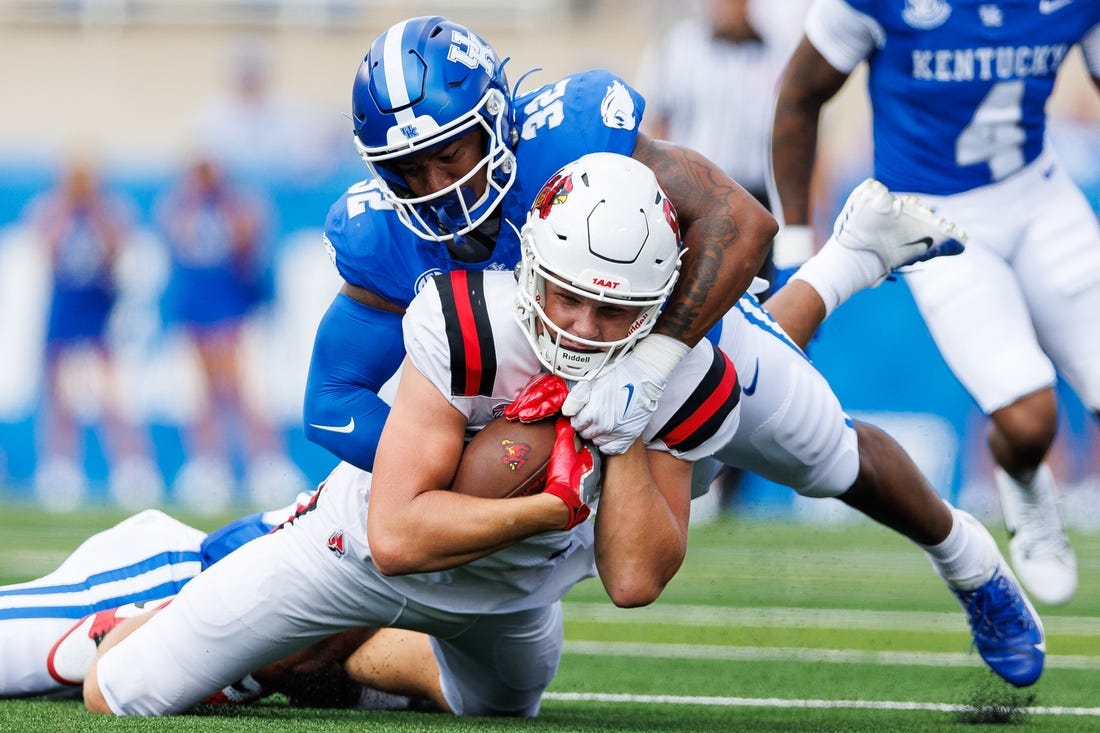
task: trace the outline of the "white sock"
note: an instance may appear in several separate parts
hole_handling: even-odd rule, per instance
[[[921,545],[929,557],[938,574],[955,590],[973,590],[992,578],[1000,555],[996,543],[985,527],[969,514],[952,506],[953,524],[947,538],[937,545]]]
[[[855,293],[873,285],[883,278],[883,263],[873,251],[846,247],[837,242],[835,236],[831,236],[820,251],[803,265],[791,278],[806,281],[817,291],[824,302],[827,316]]]
[[[1006,494],[1018,497],[1020,502],[1002,501],[1002,510],[1006,526],[1012,531],[1019,529],[1026,519],[1019,515],[1030,508],[1038,506],[1042,516],[1060,519],[1061,513],[1057,503],[1055,483],[1053,473],[1044,461],[1032,475],[1023,480],[1017,480],[1007,473],[1003,468],[997,467],[994,472],[994,479],[1002,497]]]

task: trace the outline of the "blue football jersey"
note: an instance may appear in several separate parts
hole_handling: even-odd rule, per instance
[[[325,230],[326,244],[341,276],[349,283],[371,291],[396,304],[406,306],[432,275],[453,270],[512,270],[521,257],[517,231],[525,221],[527,209],[546,180],[562,166],[590,152],[611,152],[629,155],[634,149],[645,100],[621,79],[608,71],[596,70],[575,74],[514,99],[515,123],[521,135],[516,149],[517,173],[515,182],[501,203],[502,220],[495,249],[485,261],[472,263],[454,259],[444,244],[421,239],[402,225],[395,211],[384,201],[377,181],[369,178],[352,186],[329,210]]]
[[[893,190],[945,195],[965,191],[1003,179],[1035,160],[1043,148],[1046,123],[1045,107],[1054,85],[1056,74],[1070,50],[1100,23],[1100,1],[1088,0],[842,0],[865,18],[861,19],[870,37],[868,87],[872,103],[876,177]],[[807,35],[829,60],[827,45],[835,49],[853,48],[852,17],[843,19],[836,2],[821,4],[819,17],[840,18],[844,22],[807,25]]]

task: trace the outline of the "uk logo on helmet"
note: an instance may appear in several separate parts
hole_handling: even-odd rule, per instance
[[[419,134],[419,129],[414,125],[410,124],[401,127],[400,130],[403,135],[408,139],[416,138]]]
[[[488,46],[481,43],[479,39],[471,34],[465,34],[457,30],[452,30],[452,43],[448,51],[448,61],[461,63],[471,69],[475,69],[480,65],[489,76],[493,75],[495,68],[495,59],[492,49]]]

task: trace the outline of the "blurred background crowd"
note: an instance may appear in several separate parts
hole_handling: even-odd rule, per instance
[[[0,497],[65,509],[99,503],[134,508],[173,503],[204,511],[283,501],[325,477],[336,459],[303,438],[300,406],[315,325],[340,284],[320,241],[328,206],[367,172],[355,154],[348,115],[352,78],[371,38],[404,16],[443,13],[481,32],[504,58],[513,85],[529,69],[541,69],[523,85],[524,91],[584,68],[606,67],[625,77],[648,97],[643,131],[697,148],[767,204],[765,157],[772,90],[800,30],[808,0],[702,0],[674,4],[655,0],[405,0],[0,0],[0,260]],[[943,364],[900,281],[858,296],[827,323],[810,352],[845,405],[894,433],[945,494],[976,513],[997,511],[981,415]],[[860,83],[851,83],[826,111],[843,122],[827,125],[815,186],[819,222],[828,222],[851,188],[870,172],[870,129]],[[1052,108],[1054,144],[1080,185],[1100,212],[1100,115],[1078,59],[1076,74],[1063,72]],[[1100,500],[1100,433],[1070,392],[1064,389],[1061,431],[1054,459],[1070,524],[1097,514],[1073,509]],[[728,476],[725,501],[743,511],[828,514],[828,502],[806,502],[753,476]]]

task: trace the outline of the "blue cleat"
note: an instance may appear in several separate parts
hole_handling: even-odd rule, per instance
[[[1003,679],[1017,687],[1026,687],[1036,682],[1042,673],[1045,659],[1045,635],[1041,620],[1010,570],[1002,559],[998,564],[992,578],[977,588],[969,591],[953,590],[967,614],[973,637],[973,645],[990,668]]]

